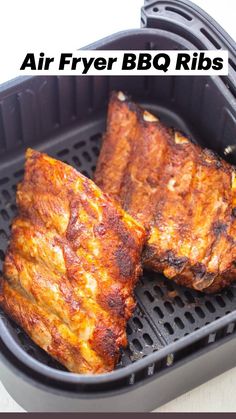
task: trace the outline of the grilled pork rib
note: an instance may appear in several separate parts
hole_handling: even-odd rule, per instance
[[[7,314],[19,324],[36,343],[71,371],[86,374],[107,372],[113,370],[119,358],[119,349],[127,344],[126,325],[134,307],[133,289],[140,273],[140,256],[145,236],[144,228],[116,205],[90,180],[86,178],[71,167],[36,151],[28,150],[26,156],[26,163],[24,181],[18,186],[17,201],[19,213],[12,226],[12,235],[4,265],[4,277],[0,282],[0,303]]]
[[[96,184],[118,201],[127,212],[145,225],[149,231],[149,237],[142,256],[144,266],[162,273],[168,278],[174,280],[179,284],[206,292],[214,292],[223,288],[236,279],[236,184],[234,168],[209,150],[200,148],[179,133],[164,126],[157,118],[130,101],[121,92],[112,94],[109,106],[107,127],[95,175]]]

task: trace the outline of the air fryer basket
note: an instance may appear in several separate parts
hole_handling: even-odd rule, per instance
[[[233,350],[236,332],[236,284],[221,293],[213,295],[206,295],[180,287],[156,273],[145,272],[136,289],[137,308],[127,327],[129,346],[122,353],[121,359],[116,371],[96,377],[87,377],[69,373],[28,338],[25,333],[0,311],[0,345],[2,362],[0,376],[8,390],[19,403],[28,410],[96,410],[149,410],[234,365]],[[29,146],[41,150],[70,164],[90,178],[93,174],[105,126],[106,110],[110,91],[116,89],[126,91],[135,100],[159,116],[164,122],[185,132],[192,140],[215,150],[223,156],[226,147],[235,143],[236,135],[236,101],[234,87],[235,67],[231,66],[228,82],[221,78],[199,77],[45,77],[20,78],[0,87],[0,259],[2,264],[10,232],[10,223],[16,212],[15,199],[16,185],[23,177],[24,151]],[[185,28],[182,35],[174,29],[183,21],[170,22],[163,12],[161,28],[133,30],[120,33],[93,44],[92,49],[181,49],[210,48],[203,36],[200,45],[196,43],[196,34]],[[223,46],[225,40],[218,35],[217,42]],[[152,5],[165,2],[149,2],[144,12]],[[231,63],[235,62],[235,56],[231,55]],[[229,160],[236,162],[232,153]],[[209,361],[210,357],[215,363],[214,367]],[[173,383],[178,379],[178,386]]]

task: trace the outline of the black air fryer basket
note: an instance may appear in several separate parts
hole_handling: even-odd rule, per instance
[[[136,101],[159,116],[167,124],[183,131],[194,141],[214,150],[236,164],[236,156],[233,152],[236,141],[236,61],[235,44],[229,37],[209,16],[189,2],[183,0],[153,1],[145,2],[142,13],[142,29],[126,31],[111,36],[90,46],[91,49],[151,50],[196,49],[229,49],[229,76],[225,77],[153,77],[85,77],[31,77],[16,79],[0,87],[0,259],[3,260],[10,233],[10,223],[16,211],[15,200],[16,185],[23,177],[24,152],[28,146],[41,150],[72,165],[87,176],[92,176],[95,166],[105,125],[107,105],[110,91],[119,89],[128,93]],[[221,293],[213,295],[206,295],[178,286],[155,273],[145,272],[136,289],[137,308],[127,327],[129,346],[122,354],[120,363],[114,372],[97,376],[85,376],[69,373],[32,342],[21,329],[0,311],[0,377],[7,390],[19,404],[29,411],[149,411],[222,372],[236,365],[235,347],[236,339],[236,284]]]

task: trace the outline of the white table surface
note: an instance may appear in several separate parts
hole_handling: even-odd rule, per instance
[[[143,4],[143,0],[121,0],[117,1],[107,0],[92,0],[88,1],[78,0],[59,0],[55,2],[44,0],[37,2],[30,0],[10,0],[1,3],[1,14],[0,39],[4,40],[0,47],[0,84],[16,76],[16,69],[7,67],[7,57],[10,51],[14,52],[16,48],[23,51],[33,51],[38,48],[42,49],[46,48],[81,47],[116,32],[126,29],[136,28],[140,26],[140,8]],[[236,383],[236,367],[156,410],[158,412],[199,412],[203,411],[214,412],[236,412],[236,399],[235,395]],[[236,7],[235,0],[208,0],[195,0],[195,3],[202,7],[223,26],[233,39],[236,39],[236,27],[235,23]],[[23,412],[22,408],[12,399],[0,382],[0,412]]]

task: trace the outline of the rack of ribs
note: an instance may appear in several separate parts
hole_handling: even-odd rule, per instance
[[[121,92],[113,92],[109,104],[107,126],[95,174],[95,182],[101,189],[119,202],[125,211],[145,225],[149,233],[142,257],[144,267],[157,271],[181,285],[207,292],[216,292],[231,283],[236,277],[236,184],[235,169],[210,150],[201,148],[177,131],[168,128],[153,115],[139,107]]]
[[[113,370],[119,358],[120,348],[127,345],[126,324],[135,306],[133,290],[141,271],[140,257],[146,233],[144,228],[121,209],[90,180],[86,178],[71,167],[46,155],[29,149],[26,154],[26,162],[24,180],[18,187],[17,196],[18,215],[12,226],[12,235],[5,259],[3,276],[0,281],[0,304],[6,313],[25,330],[32,340],[72,372],[87,374],[97,374]]]

